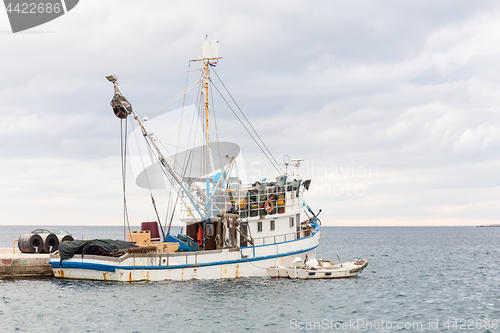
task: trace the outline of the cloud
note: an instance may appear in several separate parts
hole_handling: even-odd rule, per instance
[[[121,218],[98,204],[103,201],[116,212],[120,210],[119,137],[120,126],[109,105],[114,90],[103,76],[116,73],[124,93],[141,115],[149,114],[184,89],[185,75],[166,76],[188,70],[188,60],[201,56],[201,42],[207,33],[210,39],[219,39],[222,58],[216,70],[279,163],[284,155],[305,158],[302,174],[313,179],[308,204],[323,207],[323,220],[336,225],[383,224],[473,224],[474,218],[493,221],[498,214],[494,199],[498,197],[498,157],[500,113],[498,47],[500,5],[487,1],[359,2],[322,1],[248,2],[158,1],[86,1],[62,17],[35,29],[41,33],[0,34],[2,74],[0,81],[0,147],[3,199],[1,221],[11,221],[20,207],[27,203],[31,208],[21,216],[31,224],[37,215],[44,222],[85,224],[102,216],[106,224],[122,224]],[[276,174],[220,98],[214,103],[220,139],[240,144],[249,173],[265,177],[256,168]],[[152,216],[146,202],[139,203],[136,219]],[[7,32],[10,28],[5,14],[0,29]],[[78,212],[80,219],[67,221],[71,211]],[[357,171],[378,170],[362,178]],[[130,196],[139,197],[143,192],[133,188]],[[46,217],[58,211],[53,219]]]

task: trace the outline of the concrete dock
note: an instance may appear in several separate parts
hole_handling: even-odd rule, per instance
[[[38,278],[53,277],[53,271],[49,263],[50,254],[30,254],[22,253],[17,247],[13,253],[13,248],[0,248],[0,279],[38,277]]]

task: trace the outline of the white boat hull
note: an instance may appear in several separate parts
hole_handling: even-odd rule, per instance
[[[358,275],[368,264],[366,260],[355,261],[334,265],[329,265],[325,267],[318,266],[317,268],[293,267],[286,268],[282,266],[274,266],[267,269],[268,275],[274,278],[312,279],[336,279],[357,277]]]
[[[287,268],[283,266],[272,266],[268,268],[267,267],[267,272],[270,277],[275,278],[287,278],[288,276]]]
[[[119,258],[87,255],[76,255],[72,258],[61,262],[58,255],[51,255],[50,263],[56,278],[130,282],[145,280],[149,281],[207,279],[223,279],[241,277],[268,276],[267,268],[277,265],[287,267],[298,257],[303,260],[306,256],[314,257],[316,248],[319,244],[320,234],[319,230],[310,236],[292,241],[273,244],[242,248],[205,251],[170,253],[163,254],[153,253],[128,254]]]

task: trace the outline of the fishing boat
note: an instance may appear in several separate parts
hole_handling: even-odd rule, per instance
[[[129,232],[128,240],[133,242],[95,240],[82,243],[62,242],[59,253],[51,255],[50,263],[56,278],[116,281],[215,279],[260,276],[268,276],[267,269],[273,266],[288,267],[295,261],[314,257],[320,241],[321,223],[317,214],[304,202],[304,194],[309,188],[311,181],[300,177],[299,171],[301,159],[284,158],[284,170],[272,155],[237,104],[229,107],[277,171],[270,179],[266,178],[247,182],[238,161],[241,157],[239,146],[233,143],[211,139],[211,130],[217,127],[212,124],[212,92],[221,93],[226,88],[215,69],[216,64],[221,58],[218,53],[218,41],[205,40],[203,44],[203,56],[189,62],[189,66],[198,62],[200,75],[193,86],[187,86],[176,99],[184,101],[188,91],[196,91],[195,103],[191,106],[184,104],[177,110],[181,115],[177,140],[170,147],[160,135],[163,124],[155,128],[153,122],[164,116],[172,116],[176,112],[156,113],[151,116],[141,117],[121,90],[116,75],[106,77],[113,86],[114,92],[111,107],[128,132],[122,134],[122,138],[135,137],[145,141],[147,161],[139,160],[143,169],[135,175],[136,184],[145,188],[164,188],[169,194],[168,217],[161,219],[151,190],[151,198],[157,220],[137,232]],[[129,224],[125,196],[126,152],[122,157],[123,164],[125,224]],[[172,234],[171,224],[177,219],[182,228],[177,235]],[[192,114],[191,130],[185,130],[187,114]],[[127,143],[122,140],[122,151],[126,151]],[[224,101],[233,100],[230,94]],[[139,146],[134,143],[127,146]]]

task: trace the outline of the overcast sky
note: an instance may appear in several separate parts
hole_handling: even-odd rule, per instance
[[[111,110],[112,87],[103,76],[113,73],[125,81],[186,71],[188,60],[200,56],[203,38],[220,40],[218,73],[279,162],[285,156],[304,159],[300,175],[313,180],[306,200],[315,211],[320,209],[323,223],[336,226],[439,225],[470,225],[500,223],[500,2],[494,1],[180,1],[82,0],[72,11],[55,20],[24,32],[12,34],[6,12],[0,9],[0,225],[119,225],[123,224],[120,164],[120,123]],[[121,84],[122,88],[139,113],[148,114],[180,91],[184,78],[176,76]],[[230,139],[240,144],[250,174],[269,167],[264,156],[258,154],[235,120],[223,114],[220,123]],[[131,189],[131,221],[135,224],[154,218],[146,190]]]

